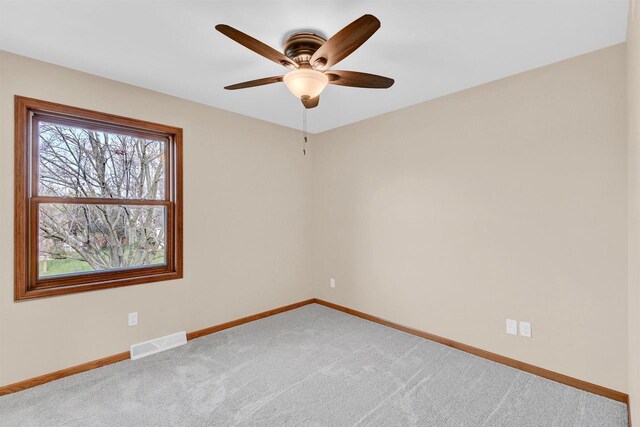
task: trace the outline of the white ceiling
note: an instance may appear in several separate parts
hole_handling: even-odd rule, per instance
[[[1,1],[0,6],[0,49],[188,99],[294,128],[301,128],[303,106],[280,84],[227,92],[221,87],[237,82],[281,74],[286,70],[239,45],[214,30],[216,23],[227,23],[280,50],[284,35],[296,29],[316,29],[330,36],[362,14],[372,13],[382,21],[382,28],[358,50],[333,68],[374,73],[394,78],[397,83],[389,90],[372,90],[330,86],[322,93],[319,107],[308,112],[308,128],[313,134],[615,44],[626,40],[628,0],[573,1],[565,0],[454,1],[237,1]]]

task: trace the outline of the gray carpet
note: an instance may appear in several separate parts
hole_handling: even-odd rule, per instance
[[[626,405],[516,370],[407,334],[314,304],[191,341],[185,346],[133,362],[127,361],[90,371],[0,398],[0,426],[218,426],[239,425],[390,426],[405,425],[440,426],[627,426]]]

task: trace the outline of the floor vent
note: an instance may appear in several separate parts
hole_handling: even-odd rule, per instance
[[[170,349],[186,344],[187,341],[186,336],[186,332],[181,332],[135,344],[131,345],[130,352],[131,360],[134,360],[154,354]]]

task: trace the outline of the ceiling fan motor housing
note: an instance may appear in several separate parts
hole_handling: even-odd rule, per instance
[[[314,33],[306,32],[301,32],[292,34],[284,43],[283,48],[285,55],[300,65],[308,65],[313,54],[327,41],[324,38]]]

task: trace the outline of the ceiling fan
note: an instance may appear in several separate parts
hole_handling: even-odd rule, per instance
[[[278,76],[268,77],[226,86],[227,91],[283,82],[292,94],[301,100],[306,109],[315,108],[319,103],[319,95],[328,84],[353,87],[386,89],[393,85],[393,79],[377,75],[351,71],[329,70],[335,65],[352,53],[374,34],[380,27],[380,21],[372,15],[366,14],[351,23],[327,40],[317,34],[309,32],[297,32],[288,37],[283,46],[283,53],[232,27],[221,23],[215,27],[218,31],[247,48],[272,61],[291,69],[288,73]]]

